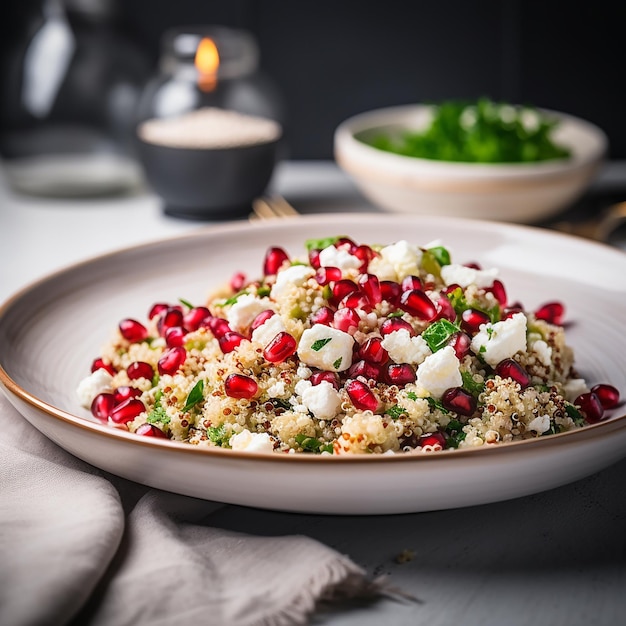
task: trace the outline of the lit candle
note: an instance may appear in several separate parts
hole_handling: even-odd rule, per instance
[[[219,53],[214,41],[210,37],[205,37],[200,40],[197,48],[194,61],[198,74],[198,85],[201,90],[205,92],[210,92],[216,87],[217,81],[217,74],[220,62]]]

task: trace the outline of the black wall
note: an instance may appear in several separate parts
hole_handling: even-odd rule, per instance
[[[259,39],[262,68],[280,88],[287,110],[290,157],[298,159],[332,159],[332,137],[335,126],[348,116],[373,108],[416,102],[486,95],[496,99],[527,103],[568,112],[598,124],[609,135],[611,158],[626,158],[626,91],[623,86],[626,62],[624,32],[626,25],[626,3],[614,0],[594,0],[576,4],[551,0],[412,1],[389,0],[370,2],[321,0],[313,3],[266,0],[122,0],[118,5],[120,25],[146,50],[152,64],[157,62],[160,35],[169,27],[191,24],[219,24],[248,29]],[[3,21],[4,43],[18,32],[24,4],[3,9],[10,19]]]

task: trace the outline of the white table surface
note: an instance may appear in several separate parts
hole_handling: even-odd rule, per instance
[[[358,605],[319,616],[314,623],[351,626],[356,624],[503,625],[614,625],[626,622],[626,460],[600,473],[562,488],[520,499],[478,507],[419,514],[373,517],[295,515],[228,506],[217,517],[222,527],[253,534],[307,534],[344,553],[375,575],[386,574],[393,585],[417,598],[416,603],[385,600],[369,605]],[[129,197],[89,200],[49,200],[15,195],[0,178],[0,300],[47,273],[90,256],[128,245],[211,226],[205,222],[186,221],[164,216],[159,200],[144,189]],[[375,211],[331,162],[288,162],[280,165],[271,186],[303,211]],[[626,191],[624,167],[608,167],[598,182],[603,191]],[[409,557],[404,562],[397,557],[403,553]]]

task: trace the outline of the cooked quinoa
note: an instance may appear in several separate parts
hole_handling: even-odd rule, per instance
[[[78,389],[81,403],[106,424],[145,436],[162,437],[199,446],[274,453],[359,454],[416,454],[453,448],[462,449],[534,438],[579,428],[604,416],[590,411],[589,396],[605,399],[606,393],[595,395],[575,370],[573,350],[568,346],[561,322],[564,307],[555,301],[532,311],[510,301],[496,269],[457,264],[441,241],[420,245],[403,240],[383,245],[361,245],[346,237],[307,241],[301,256],[292,258],[280,247],[269,248],[258,276],[249,278],[239,273],[203,303],[156,303],[144,320],[123,319]]]

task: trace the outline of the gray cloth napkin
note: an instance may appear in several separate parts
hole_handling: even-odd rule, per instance
[[[0,395],[0,624],[14,626],[38,625],[91,624],[96,626],[225,624],[231,626],[305,624],[321,601],[379,593],[378,586],[367,579],[365,572],[347,557],[306,536],[256,537],[211,527],[211,515],[223,505],[149,489],[100,472],[63,451],[34,428]]]

